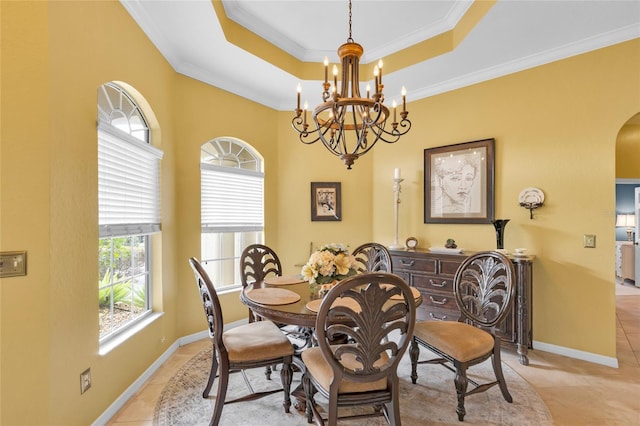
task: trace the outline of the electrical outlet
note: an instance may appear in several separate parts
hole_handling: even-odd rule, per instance
[[[91,386],[91,377],[90,368],[88,368],[88,369],[81,373],[80,376],[80,382],[81,388],[80,386],[81,394],[82,394],[88,390]]]
[[[592,234],[584,234],[583,239],[583,246],[586,248],[595,248],[596,246],[596,236]]]

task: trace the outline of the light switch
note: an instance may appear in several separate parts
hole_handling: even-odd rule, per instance
[[[596,236],[592,234],[584,234],[583,239],[583,246],[586,248],[595,248],[596,246]]]
[[[4,277],[21,276],[26,275],[26,251],[17,251],[15,252],[0,252],[0,277]]]

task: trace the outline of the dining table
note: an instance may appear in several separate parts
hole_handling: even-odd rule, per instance
[[[299,355],[305,349],[315,345],[314,332],[318,310],[322,301],[322,293],[319,286],[312,286],[299,275],[277,276],[268,277],[263,281],[255,282],[244,287],[240,294],[240,300],[258,316],[271,321],[279,325],[291,326],[286,332],[291,338],[294,349],[294,363],[300,370],[304,372],[304,365]],[[292,391],[292,395],[296,399],[295,408],[304,412],[306,403],[301,386]],[[422,297],[419,291],[412,286],[412,290],[417,307],[422,303]],[[402,301],[398,296],[392,296],[392,300],[386,303],[398,303]],[[346,316],[343,321],[348,322]],[[339,316],[335,321],[340,321]]]
[[[255,282],[244,287],[240,295],[241,301],[259,316],[275,323],[313,329],[315,325],[318,311],[322,298],[321,292],[317,290],[320,286],[312,286],[297,275],[281,276],[267,278],[263,281]],[[422,297],[418,290],[412,287],[416,305],[421,305]],[[402,301],[394,296],[388,303],[397,303]]]

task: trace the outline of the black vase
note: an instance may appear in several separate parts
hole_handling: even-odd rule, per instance
[[[510,219],[497,219],[492,221],[492,223],[496,231],[496,239],[497,249],[504,249],[504,230],[506,226]]]

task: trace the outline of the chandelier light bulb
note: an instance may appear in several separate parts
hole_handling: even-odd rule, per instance
[[[327,83],[328,81],[328,62],[329,64],[328,57],[327,57],[325,55],[323,63],[324,65],[324,82]]]
[[[402,86],[401,93],[403,105],[403,112],[406,112],[406,90],[405,86]]]

